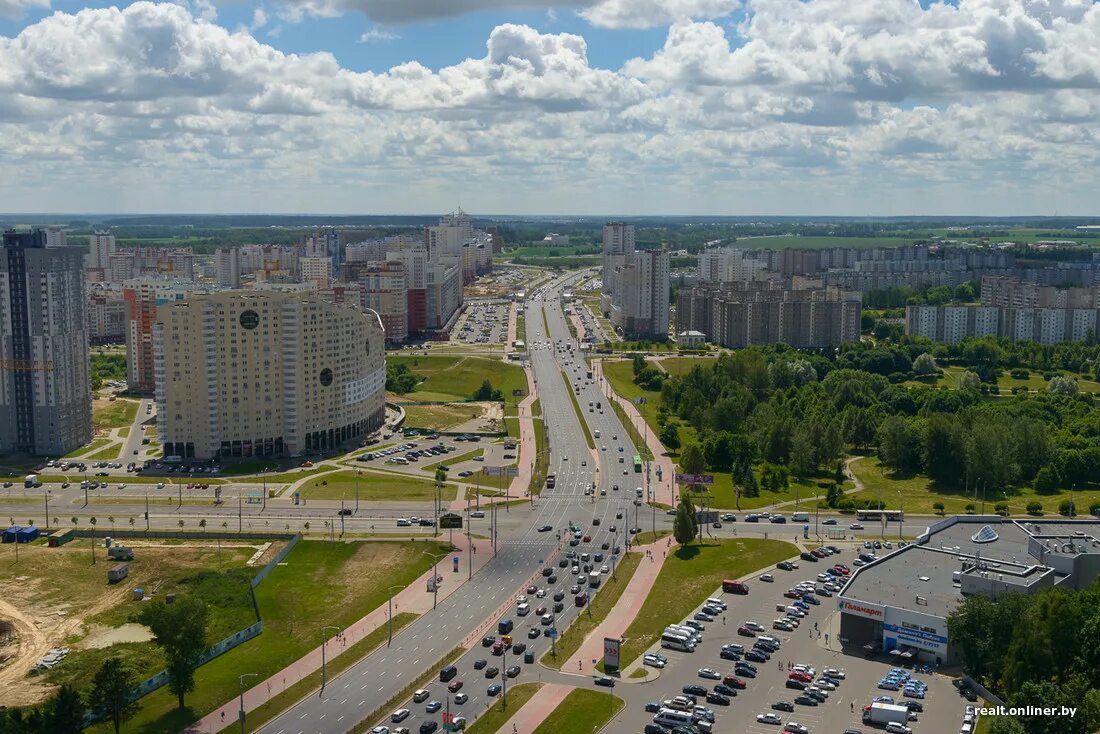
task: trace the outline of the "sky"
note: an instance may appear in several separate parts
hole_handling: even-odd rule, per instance
[[[186,0],[99,4],[78,0],[0,0],[0,210],[7,212],[425,214],[462,208],[480,214],[763,215],[1100,215],[1100,0],[276,0]]]

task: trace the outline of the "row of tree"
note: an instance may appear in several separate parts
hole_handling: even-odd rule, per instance
[[[1014,707],[1050,707],[1067,706],[1077,709],[1074,716],[1043,717],[1039,716],[999,720],[993,730],[1001,734],[1090,734],[1100,729],[1100,643],[1100,582],[1084,590],[1046,589],[1034,594],[1008,594],[993,598],[980,595],[968,595],[946,620],[952,646],[960,652],[967,672]]]

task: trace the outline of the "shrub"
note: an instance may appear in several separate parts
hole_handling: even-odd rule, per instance
[[[1058,511],[1061,516],[1072,517],[1076,515],[1075,504],[1072,500],[1067,499],[1062,501],[1059,505]]]
[[[1089,513],[1094,516],[1100,516],[1100,502],[1093,502],[1089,508]]]
[[[972,503],[967,503],[965,506],[965,512],[968,514],[975,514],[975,505]]]
[[[1036,501],[1032,501],[1027,504],[1026,510],[1029,515],[1033,515],[1038,516],[1043,514],[1043,510],[1041,502]]]
[[[996,514],[1004,516],[1008,516],[1009,505],[1005,502],[997,502],[994,507]]]
[[[1022,380],[1027,379],[1031,376],[1029,370],[1025,369],[1014,369],[1010,371],[1011,377],[1015,379],[1020,379]]]
[[[935,502],[932,506],[936,513],[942,516],[945,512],[945,507],[944,503],[940,502]]]

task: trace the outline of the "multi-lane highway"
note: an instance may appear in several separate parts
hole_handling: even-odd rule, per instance
[[[532,345],[530,360],[550,437],[550,470],[558,476],[555,489],[545,490],[536,504],[513,507],[508,515],[527,519],[512,531],[502,524],[496,557],[455,594],[405,628],[389,648],[383,648],[357,662],[329,684],[323,696],[311,695],[260,729],[269,734],[345,731],[384,703],[443,656],[489,624],[495,626],[500,608],[513,617],[512,599],[537,576],[539,587],[546,584],[539,573],[544,563],[554,563],[570,520],[592,535],[589,550],[616,541],[608,527],[616,524],[615,515],[631,506],[632,491],[611,492],[608,472],[601,472],[601,484],[608,488],[608,497],[592,501],[583,492],[596,478],[596,461],[589,450],[560,374],[563,359],[547,342],[570,340],[557,297],[562,281],[558,281],[527,306],[527,336]],[[485,685],[470,686],[470,701],[452,709],[472,720],[484,706]],[[473,658],[482,656],[480,646],[457,663],[465,679],[473,680]],[[423,706],[408,704],[415,714],[402,724],[416,730],[422,720],[440,715],[425,713]],[[623,431],[608,421],[606,429],[619,436],[617,443],[629,457],[634,453]],[[554,624],[564,626],[577,607],[565,607]],[[560,578],[555,588],[568,588],[571,578],[554,564]],[[541,311],[545,308],[552,333],[546,334]],[[517,625],[517,641],[521,639],[523,625]],[[592,526],[593,517],[601,518],[600,526]],[[542,526],[550,526],[552,531],[540,532]],[[624,528],[618,527],[620,544]],[[540,624],[533,615],[525,619]],[[589,386],[594,395],[599,388]]]

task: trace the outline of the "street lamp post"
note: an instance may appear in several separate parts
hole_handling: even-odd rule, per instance
[[[387,617],[388,629],[387,647],[391,646],[393,633],[392,620],[392,611],[393,589],[404,589],[405,585],[396,585],[388,587],[388,615]]]
[[[327,681],[326,674],[326,654],[327,638],[325,634],[329,629],[334,630],[338,633],[340,632],[340,628],[333,626],[326,626],[321,629],[322,643],[321,647],[322,659],[322,666],[321,670],[322,674],[322,682],[320,691],[320,695],[323,695],[324,689]]]
[[[254,673],[247,673],[239,675],[239,718],[241,734],[245,734],[245,716],[246,716],[243,702],[244,680],[250,677],[258,677],[258,674]]]
[[[433,559],[433,577],[432,581],[433,599],[433,610],[435,610],[437,605],[439,578],[437,570],[438,562],[439,559],[446,556],[448,554],[433,554],[426,551],[422,551],[422,555],[427,555]]]
[[[358,469],[356,470],[355,489],[355,512],[358,513],[359,509],[359,478],[362,472]]]

